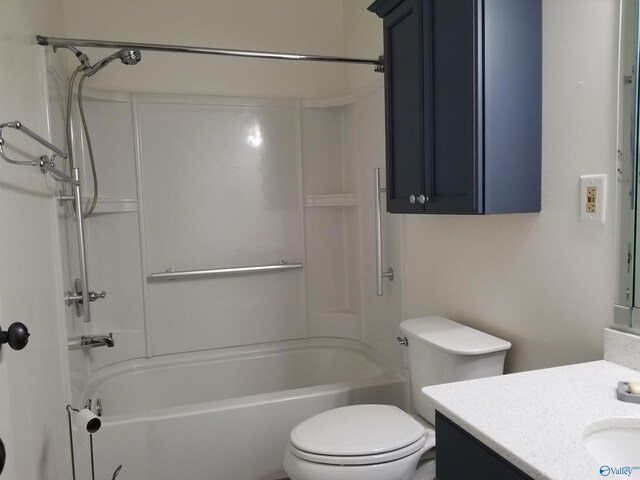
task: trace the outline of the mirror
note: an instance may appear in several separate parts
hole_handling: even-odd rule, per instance
[[[640,99],[637,76],[639,52],[638,26],[639,0],[621,0],[620,45],[619,59],[620,57],[618,127],[617,192],[617,247],[616,259],[617,273],[614,326],[626,330],[640,333],[640,263],[634,260],[640,257],[640,234],[638,212],[638,189],[640,185],[638,179],[638,139],[639,135],[638,114],[638,103]]]

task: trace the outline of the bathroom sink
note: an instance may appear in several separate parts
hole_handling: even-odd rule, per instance
[[[602,465],[611,467],[634,466],[640,466],[640,417],[636,418],[611,418],[592,423],[584,430],[583,443],[586,449],[593,458]]]

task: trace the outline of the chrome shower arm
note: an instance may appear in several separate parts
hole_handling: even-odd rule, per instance
[[[94,75],[111,63],[115,59],[119,58],[119,52],[117,52],[97,62],[92,66],[91,65],[83,71],[85,76],[90,77]]]

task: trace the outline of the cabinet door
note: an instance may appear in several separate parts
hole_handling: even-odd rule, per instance
[[[425,205],[426,213],[482,213],[481,194],[482,171],[481,152],[481,99],[478,94],[480,90],[479,43],[479,0],[425,0],[423,13],[424,85],[425,92],[424,105],[426,119],[425,132],[425,182],[428,201]]]
[[[436,453],[437,457],[436,468],[436,475],[439,480],[457,480],[480,479],[503,480],[533,480],[530,476],[523,472],[465,431],[441,413],[436,410],[436,424],[437,438]]]
[[[411,204],[410,199],[412,195],[417,198],[425,192],[424,184],[425,172],[423,135],[424,127],[422,83],[423,79],[422,30],[422,10],[423,0],[405,0],[384,17],[386,111],[387,185],[387,211],[394,213],[420,213],[424,211],[423,205],[417,200]]]

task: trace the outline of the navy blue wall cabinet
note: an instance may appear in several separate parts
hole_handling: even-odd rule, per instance
[[[383,19],[384,33],[387,160],[387,210],[393,213],[489,214],[539,212],[541,204],[542,14],[541,0],[377,0],[368,8]]]

